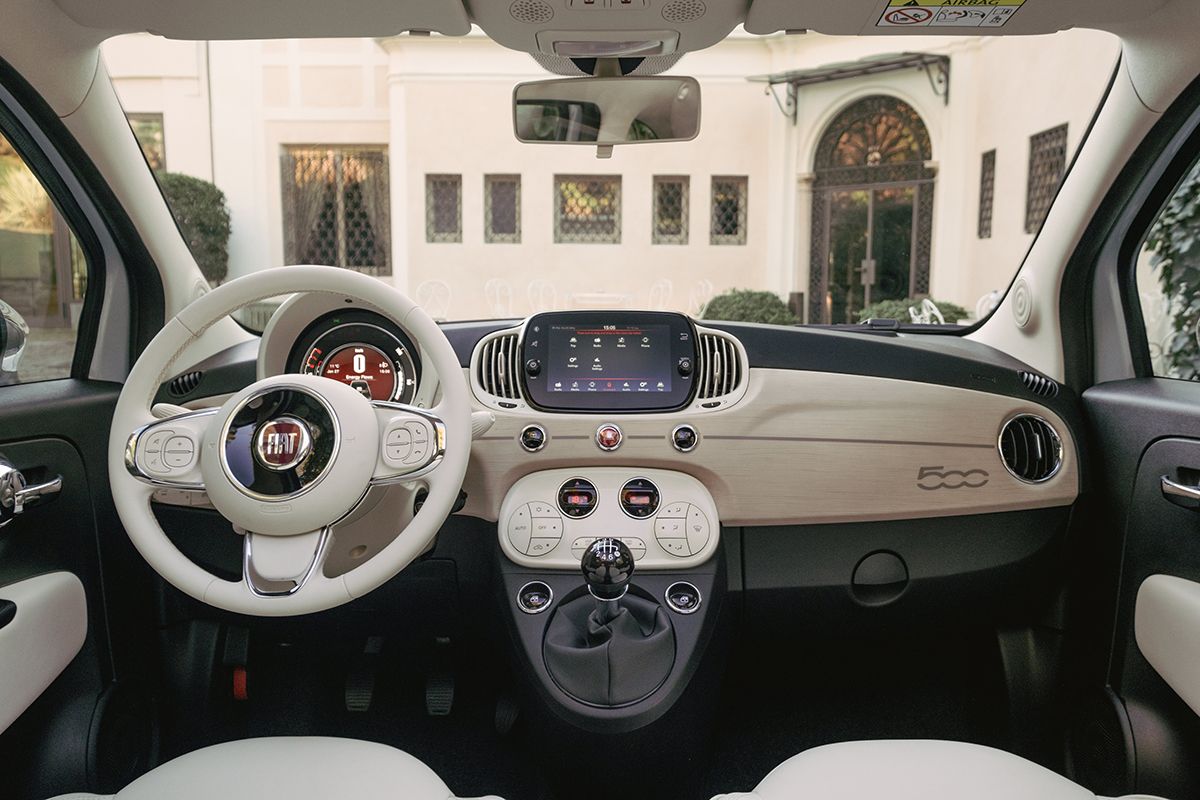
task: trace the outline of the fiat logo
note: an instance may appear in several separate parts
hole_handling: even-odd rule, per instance
[[[306,423],[294,417],[284,416],[268,421],[259,427],[254,437],[254,449],[255,457],[259,464],[272,471],[284,471],[294,468],[309,455],[312,445],[311,433]]]

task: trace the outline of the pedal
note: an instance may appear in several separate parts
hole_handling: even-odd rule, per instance
[[[426,678],[425,697],[426,710],[429,716],[448,716],[451,712],[453,705],[455,690],[455,682],[453,677],[449,675],[431,675]]]
[[[519,717],[520,707],[516,700],[508,694],[502,694],[497,699],[494,721],[496,733],[504,737],[511,732]]]
[[[375,636],[367,639],[362,653],[357,659],[347,676],[344,693],[345,709],[350,712],[367,712],[372,704],[378,669],[379,655],[383,649],[384,638]]]
[[[426,711],[429,716],[446,716],[450,714],[453,706],[455,690],[455,681],[453,675],[452,643],[450,637],[440,636],[434,639],[433,646],[428,656],[425,692]]]

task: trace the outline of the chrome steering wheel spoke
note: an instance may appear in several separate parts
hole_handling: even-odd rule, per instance
[[[125,466],[130,474],[151,486],[191,490],[205,490],[200,467],[202,442],[206,431],[219,409],[211,408],[182,414],[148,424],[134,431],[128,438],[125,453]]]
[[[446,425],[436,411],[387,401],[373,401],[372,405],[379,425],[379,451],[376,455],[376,466],[372,481],[373,486],[408,481],[427,475],[435,469],[445,455]]]

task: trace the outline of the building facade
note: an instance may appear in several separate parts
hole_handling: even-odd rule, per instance
[[[527,55],[502,49],[483,36],[180,43],[146,35],[119,37],[104,46],[108,70],[152,165],[213,181],[225,192],[231,212],[230,275],[285,263],[326,263],[367,272],[410,293],[437,318],[515,317],[550,308],[648,307],[697,313],[710,296],[730,288],[768,289],[789,302],[805,322],[851,322],[870,301],[931,297],[972,309],[991,292],[1005,290],[1028,247],[1115,68],[1119,45],[1106,34],[1075,30],[1052,37],[1014,38],[755,36],[739,34],[706,51],[686,55],[672,71],[697,77],[703,89],[702,133],[691,143],[618,147],[610,160],[598,160],[592,148],[518,144],[510,129],[513,84],[548,77]]]

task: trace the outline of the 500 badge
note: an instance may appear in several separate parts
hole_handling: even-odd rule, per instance
[[[957,470],[953,469],[947,469],[942,466],[923,466],[918,469],[917,484],[918,488],[930,491],[942,489],[980,488],[986,485],[989,479],[989,473],[982,469]]]

